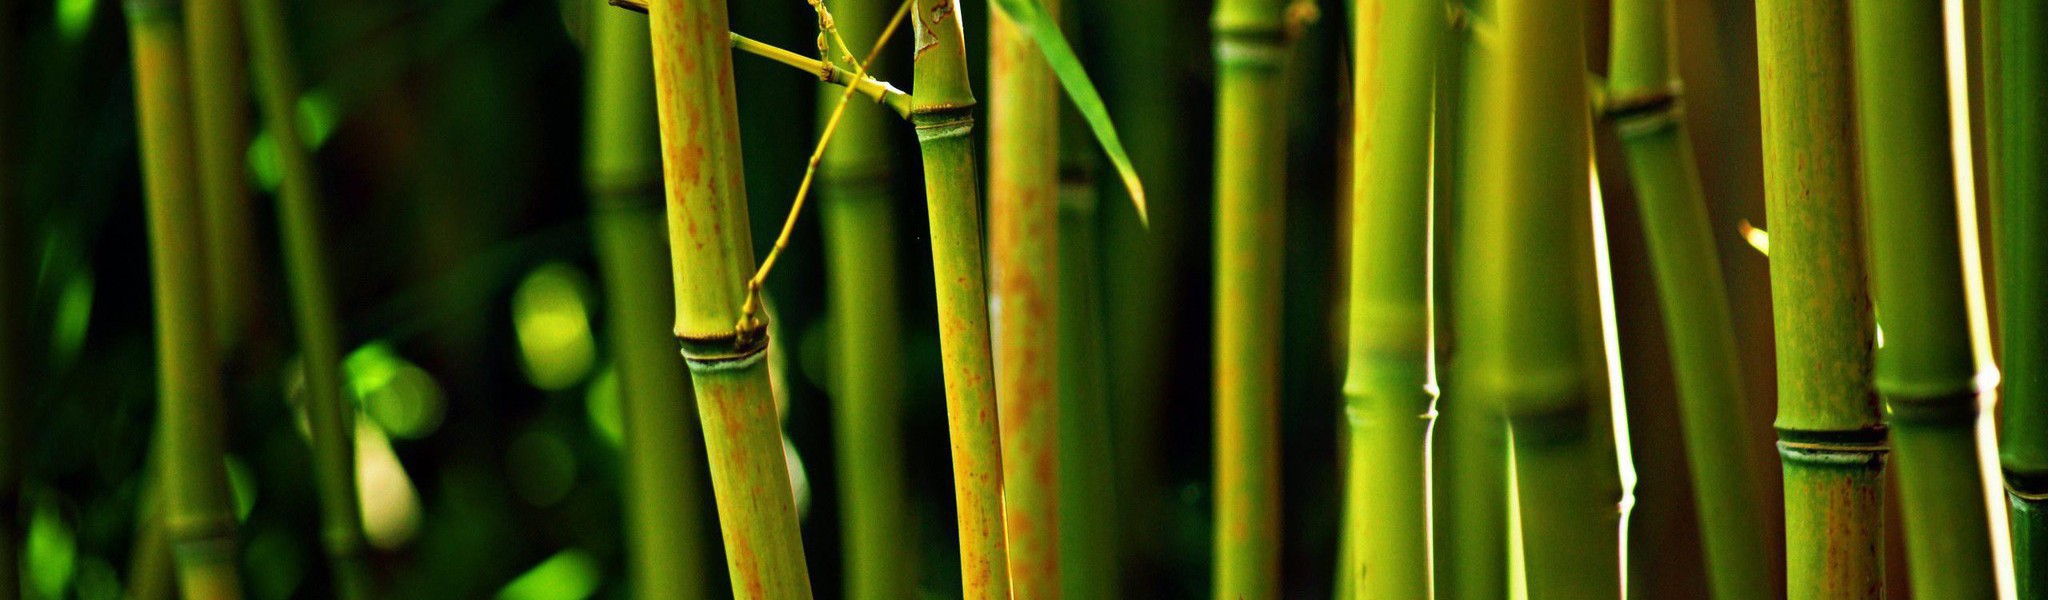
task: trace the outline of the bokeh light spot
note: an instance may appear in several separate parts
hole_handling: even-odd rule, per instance
[[[515,489],[523,499],[536,506],[551,506],[566,497],[575,482],[577,465],[572,449],[558,436],[544,430],[536,429],[520,435],[506,449],[506,469]]]
[[[390,436],[401,439],[419,439],[437,430],[445,417],[446,401],[442,389],[432,375],[400,356],[385,342],[373,342],[353,351],[343,362],[349,390],[357,398],[369,420]]]
[[[579,270],[562,263],[550,263],[540,267],[526,277],[514,292],[511,308],[523,365],[530,380],[536,387],[548,390],[564,390],[581,381],[594,368],[596,348],[586,304],[587,280]]]
[[[579,600],[590,597],[596,590],[600,582],[599,564],[593,557],[581,550],[570,549],[558,553],[511,581],[496,597],[500,600]]]
[[[417,535],[423,519],[421,502],[417,490],[392,448],[389,439],[379,428],[359,421],[356,430],[357,485],[365,536],[370,545],[378,549],[391,550],[404,546]]]
[[[94,279],[91,271],[80,271],[65,283],[59,296],[53,320],[52,350],[56,365],[69,365],[77,356],[83,345],[89,330],[94,294]]]
[[[30,588],[45,598],[62,598],[73,580],[77,555],[76,539],[70,525],[64,518],[60,509],[52,499],[45,497],[36,502],[31,518],[22,560]]]
[[[617,368],[608,366],[601,371],[586,392],[586,415],[591,428],[597,433],[599,438],[615,449],[621,447],[623,438],[622,397]]]
[[[74,43],[80,41],[90,26],[96,7],[96,0],[57,0],[55,7],[57,26],[60,36],[66,43]]]
[[[257,488],[254,474],[246,462],[235,456],[224,456],[225,467],[235,504],[236,518],[240,523],[246,521],[257,499]]]

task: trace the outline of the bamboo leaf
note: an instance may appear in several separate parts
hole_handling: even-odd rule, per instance
[[[1143,223],[1149,223],[1145,195],[1140,180],[1116,132],[1104,103],[1071,46],[1063,36],[1056,20],[1051,18],[1037,0],[997,0],[993,3],[1020,28],[1038,47],[1076,108],[1118,172]]]

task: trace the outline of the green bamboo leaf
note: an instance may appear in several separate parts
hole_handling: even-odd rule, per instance
[[[996,0],[994,4],[1034,41],[1041,51],[1060,83],[1119,174],[1143,223],[1149,223],[1143,187],[1111,121],[1106,107],[1071,46],[1063,36],[1056,20],[1051,18],[1037,0]]]

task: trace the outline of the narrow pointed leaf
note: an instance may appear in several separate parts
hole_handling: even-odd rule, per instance
[[[1037,0],[996,0],[994,4],[1035,42],[1079,113],[1084,119],[1125,185],[1142,222],[1148,223],[1146,200],[1142,185],[1116,132],[1104,103],[1071,46],[1063,36],[1057,21],[1052,19]]]

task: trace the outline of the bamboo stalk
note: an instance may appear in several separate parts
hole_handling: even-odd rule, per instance
[[[842,115],[838,131],[857,142],[829,145],[821,164],[821,222],[828,249],[828,294],[832,320],[837,327],[833,352],[834,431],[839,477],[843,545],[842,559],[848,599],[887,600],[912,595],[914,582],[908,554],[900,540],[906,524],[900,418],[903,366],[894,246],[897,236],[893,213],[886,122],[881,113],[853,108]],[[886,20],[887,3],[869,0],[840,2],[835,12],[839,29],[854,40],[877,39]],[[828,88],[820,93],[820,111],[829,114],[843,93]]]
[[[1432,515],[1437,594],[1446,599],[1503,599],[1509,597],[1509,469],[1506,425],[1499,412],[1476,397],[1468,399],[1456,374],[1461,345],[1456,311],[1444,310],[1435,314],[1437,362],[1452,366],[1453,374],[1438,402],[1440,413],[1432,438],[1433,464],[1447,466],[1433,472],[1432,505],[1445,508]],[[1452,5],[1452,33],[1442,47],[1436,84],[1434,192],[1439,231],[1464,231],[1467,200],[1476,190],[1469,163],[1477,148],[1468,132],[1479,126],[1481,99],[1489,97],[1495,78],[1488,73],[1490,55],[1471,26],[1474,15],[1491,12],[1491,2],[1474,0]],[[1435,241],[1434,294],[1441,299],[1461,296],[1456,269],[1462,259],[1458,235],[1438,236]]]
[[[1872,328],[1864,262],[1851,103],[1847,2],[1772,0],[1757,6],[1759,67],[1767,216],[1773,236],[1770,263],[1778,369],[1778,446],[1783,466],[1787,587],[1790,598],[1881,598],[1883,594],[1883,481],[1887,436],[1869,378]]]
[[[1960,234],[1957,202],[1975,202],[1967,191],[1959,197],[1951,135],[1942,6],[1940,2],[1872,3],[1852,3],[1854,64],[1871,273],[1871,293],[1882,337],[1875,352],[1874,385],[1884,401],[1897,453],[1901,502],[1913,591],[1918,598],[1975,598],[2012,593],[1994,566],[1994,537],[1987,503],[1970,501],[1984,496],[1990,471],[1979,446],[1989,424],[1980,406],[1982,369],[1970,326],[1963,257]]]
[[[704,453],[687,369],[663,334],[675,291],[665,279],[665,261],[649,260],[665,246],[660,155],[649,30],[646,19],[598,6],[590,21],[586,119],[588,134],[584,171],[606,293],[610,336],[624,411],[622,453],[626,462],[624,495],[630,578],[636,598],[681,599],[708,598],[702,490],[705,486]]]
[[[1059,100],[1052,73],[1029,36],[991,3],[989,23],[989,60],[988,193],[992,329],[995,335],[996,395],[1000,408],[1005,526],[1012,592],[1015,597],[1055,599],[1060,596],[1059,445],[1058,395],[1060,347],[1057,327],[1044,326],[1059,314],[1058,212],[1059,202]],[[1058,2],[1047,2],[1047,11],[1058,11]]]
[[[176,0],[133,0],[127,4],[148,222],[159,371],[159,433],[162,437],[163,526],[174,553],[182,597],[209,600],[239,598],[240,588],[235,549],[235,523],[223,462],[222,418],[215,348],[208,325],[205,251],[193,138],[181,4]]]
[[[1277,407],[1280,308],[1285,154],[1285,108],[1281,72],[1286,55],[1285,0],[1223,0],[1216,5],[1212,20],[1217,68],[1215,251],[1215,434],[1214,599],[1279,597],[1280,501]]]
[[[1011,597],[1004,538],[1002,453],[997,425],[997,403],[991,359],[974,151],[972,138],[974,97],[970,91],[960,14],[952,0],[916,0],[916,53],[911,119],[916,128],[922,152],[932,247],[959,530],[963,589],[968,600]]]
[[[1679,381],[1686,453],[1694,478],[1694,493],[1712,594],[1724,600],[1767,597],[1772,595],[1759,496],[1743,455],[1749,444],[1733,326],[1701,183],[1686,130],[1676,63],[1676,21],[1671,0],[1623,0],[1612,3],[1610,62],[1606,111],[1624,144],[1658,285],[1673,366]]]
[[[837,326],[833,359],[834,427],[841,493],[842,557],[848,599],[871,600],[900,598],[912,593],[914,581],[908,557],[899,539],[905,525],[903,458],[899,420],[902,364],[894,249],[895,234],[884,118],[871,110],[853,110],[842,115],[838,130],[857,142],[829,146],[821,163],[822,226],[828,247],[831,318]],[[841,3],[836,13],[839,28],[854,39],[877,39],[886,20],[886,3],[860,0]],[[820,112],[830,113],[843,94],[829,88],[820,93]]]
[[[1429,545],[1428,437],[1435,415],[1430,302],[1431,234],[1431,137],[1438,51],[1448,25],[1439,2],[1410,0],[1359,1],[1353,11],[1353,106],[1358,108],[1352,155],[1352,213],[1348,353],[1344,391],[1349,431],[1343,553],[1350,559],[1340,564],[1340,586],[1350,587],[1357,598],[1428,598],[1433,587]]]
[[[348,599],[369,598],[376,594],[365,563],[365,544],[356,484],[354,406],[341,397],[340,350],[342,342],[327,267],[326,245],[319,219],[320,199],[316,173],[297,124],[296,101],[300,93],[279,0],[244,0],[243,7],[252,60],[259,83],[265,123],[272,136],[282,178],[278,195],[280,228],[296,328],[299,335],[307,389],[306,410],[313,447],[322,516],[322,542],[330,561],[338,597]]]
[[[1059,240],[1058,333],[1059,555],[1062,596],[1078,599],[1104,599],[1120,597],[1122,561],[1119,552],[1118,473],[1104,366],[1102,306],[1096,300],[1102,288],[1099,281],[1098,198],[1090,137],[1082,121],[1070,111],[1061,118],[1058,232]],[[1068,11],[1064,18],[1070,36],[1075,30],[1079,11]]]
[[[192,117],[205,241],[213,341],[225,352],[235,349],[247,333],[248,323],[257,306],[253,213],[244,159],[249,140],[248,77],[243,44],[242,19],[235,0],[187,0],[185,26],[190,61],[188,69],[193,106]]]
[[[1995,133],[1993,183],[1998,186],[2000,245],[1998,272],[2004,376],[2002,388],[2004,432],[2000,450],[2012,520],[2011,526],[2018,597],[2036,599],[2048,594],[2048,440],[2040,433],[2048,430],[2048,309],[2037,300],[2048,296],[2048,241],[2040,235],[2048,229],[2048,177],[2039,166],[2048,163],[2048,7],[2038,2],[2001,0],[1995,15],[1987,11],[1987,37],[1997,38],[1995,71],[1988,71],[1987,87],[1998,91],[1986,102],[1997,109],[1987,130]]]
[[[1585,3],[1502,0],[1493,6],[1493,38],[1481,51],[1489,53],[1490,94],[1479,98],[1470,167],[1473,180],[1458,256],[1459,295],[1451,302],[1463,341],[1455,373],[1469,402],[1503,411],[1512,432],[1529,598],[1610,598],[1620,596],[1619,505],[1623,497],[1611,428],[1594,270],[1587,170],[1589,118],[1583,44]]]
[[[675,334],[691,373],[734,595],[743,598],[809,598],[811,592],[767,369],[765,323],[754,319],[735,328],[749,293],[745,282],[754,269],[748,225],[725,3],[719,0],[665,0],[651,5],[650,16],[675,301]]]

